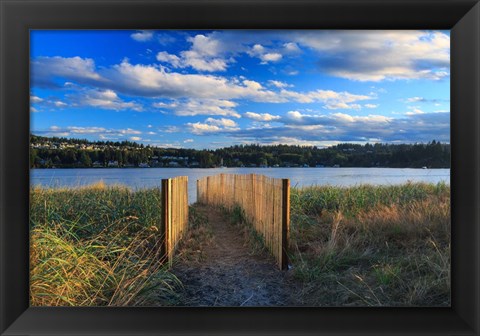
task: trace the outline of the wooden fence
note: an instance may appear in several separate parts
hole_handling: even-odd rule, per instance
[[[162,219],[161,232],[164,236],[164,254],[170,268],[172,265],[173,255],[179,241],[186,230],[188,225],[188,176],[180,176],[174,178],[166,179],[162,179]]]
[[[247,219],[262,236],[267,247],[274,256],[280,269],[288,268],[288,259],[287,255],[290,219],[290,179],[282,179],[272,178],[262,175],[249,174],[245,175],[221,174],[202,178],[197,181],[197,202],[210,205],[223,206],[232,210],[236,205],[242,208]]]

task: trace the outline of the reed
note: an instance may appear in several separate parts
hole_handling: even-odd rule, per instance
[[[54,189],[32,188],[30,195],[30,298],[32,306],[100,306],[163,305],[174,294],[179,281],[160,264],[162,239],[158,231],[161,215],[161,190],[155,189],[134,191],[122,186],[107,187],[103,182],[88,187]]]
[[[409,183],[398,186],[357,186],[349,188],[327,187],[292,188],[291,259],[295,276],[304,283],[298,298],[305,305],[335,306],[446,306],[450,305],[450,187],[444,184]]]

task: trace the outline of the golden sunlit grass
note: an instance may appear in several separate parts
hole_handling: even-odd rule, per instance
[[[296,277],[303,282],[303,289],[300,295],[304,304],[313,305],[348,306],[448,306],[450,302],[450,188],[444,184],[419,184],[409,183],[401,186],[361,186],[349,188],[319,187],[292,190],[292,202],[291,257]]]
[[[161,193],[159,189],[142,190],[134,192],[123,186],[108,187],[101,182],[90,186],[71,189],[44,189],[36,187],[31,189],[30,216],[31,235],[30,240],[30,298],[32,306],[94,306],[161,305],[163,301],[175,294],[175,288],[179,283],[175,276],[168,272],[160,262],[162,258],[161,243],[163,238],[159,235],[157,227],[160,222],[161,210]]]

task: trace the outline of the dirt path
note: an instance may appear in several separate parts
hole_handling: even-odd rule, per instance
[[[171,271],[183,282],[184,289],[178,300],[178,305],[195,306],[280,306],[291,305],[291,292],[292,280],[288,271],[281,271],[277,269],[274,259],[264,251],[252,252],[252,248],[246,240],[241,226],[232,224],[230,219],[220,210],[204,206],[197,206],[196,210],[199,216],[208,219],[206,223],[192,230],[180,246],[177,254],[179,258]]]

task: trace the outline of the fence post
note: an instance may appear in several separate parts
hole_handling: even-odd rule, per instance
[[[200,200],[199,185],[199,181],[197,178],[196,183],[196,201],[197,203],[201,203]]]
[[[282,179],[282,252],[281,269],[288,269],[288,254],[287,254],[289,242],[290,220],[290,179]]]
[[[169,218],[169,206],[168,197],[169,193],[168,186],[169,186],[168,179],[162,179],[161,184],[161,202],[162,210],[160,229],[160,234],[162,238],[163,236],[163,241],[161,247],[161,253],[162,259],[167,258],[168,260],[168,252],[167,235],[169,224],[168,222]]]

